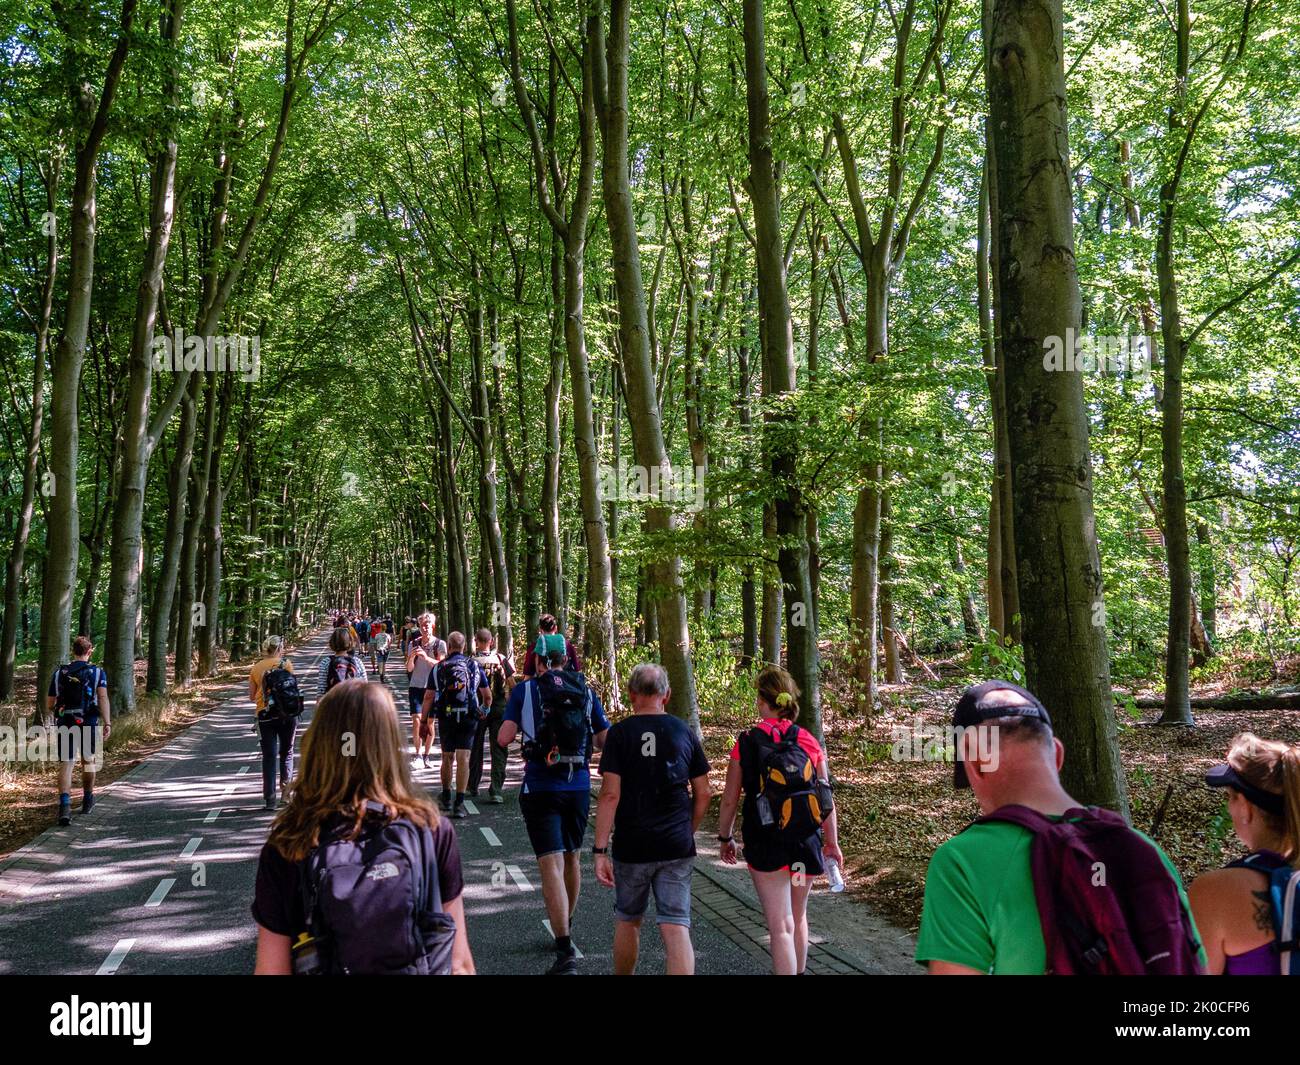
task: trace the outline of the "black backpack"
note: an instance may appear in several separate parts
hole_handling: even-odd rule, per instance
[[[85,661],[75,660],[59,668],[56,681],[56,710],[60,715],[74,715],[77,724],[82,724],[85,717],[96,711],[94,684],[97,673],[96,667]]]
[[[588,743],[591,732],[591,691],[582,673],[565,669],[551,669],[535,680],[541,696],[540,718],[535,739],[525,753],[527,757],[544,760],[548,766],[568,765],[570,779],[575,767],[587,764]]]
[[[305,707],[305,701],[300,692],[295,674],[284,668],[285,660],[282,658],[277,666],[263,674],[262,685],[265,705],[264,720],[295,718],[301,715]]]
[[[460,715],[470,709],[472,680],[469,660],[458,653],[438,664],[437,671],[438,709]]]
[[[321,844],[301,866],[299,879],[308,928],[294,947],[295,973],[306,975],[449,975],[456,929],[455,919],[443,911],[431,829],[419,827],[404,819],[387,822],[368,817],[356,840],[335,840]],[[384,814],[382,805],[367,802],[368,813]]]
[[[761,827],[776,834],[782,841],[792,844],[802,843],[817,832],[829,814],[831,807],[829,790],[817,779],[812,759],[798,743],[800,729],[792,723],[779,738],[775,739],[764,729],[757,726],[741,735],[739,741],[742,769],[748,778],[748,790]]]
[[[331,655],[326,668],[326,675],[325,690],[327,691],[337,684],[347,680],[357,678],[361,675],[354,656],[350,654],[343,655]]]

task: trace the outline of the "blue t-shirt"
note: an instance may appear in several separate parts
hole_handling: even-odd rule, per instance
[[[542,758],[525,760],[525,771],[521,794],[539,791],[590,791],[590,775],[588,765],[576,766],[548,766]],[[535,722],[540,724],[541,708],[541,696],[538,680],[534,678],[518,684],[511,693],[504,712],[504,720],[513,722],[520,727],[521,738],[527,740],[535,735]],[[590,728],[585,758],[589,761],[592,753],[594,735],[611,728],[598,694],[591,689]],[[524,721],[526,710],[530,720]]]
[[[90,688],[95,694],[84,708],[85,717],[97,718],[100,714],[98,700],[98,689],[107,687],[107,675],[101,666],[87,663],[89,671],[84,682],[88,682]],[[57,699],[59,674],[73,663],[69,663],[61,666],[52,674],[48,692],[49,696]],[[61,708],[60,712],[67,712],[67,708]]]

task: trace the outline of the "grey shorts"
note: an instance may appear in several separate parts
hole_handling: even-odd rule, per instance
[[[651,892],[655,900],[656,919],[659,924],[690,926],[691,886],[694,856],[670,861],[635,863],[613,861],[615,888],[615,918],[624,921],[639,921],[645,913]]]

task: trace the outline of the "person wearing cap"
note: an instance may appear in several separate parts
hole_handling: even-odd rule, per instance
[[[1269,891],[1270,870],[1286,865],[1300,869],[1300,745],[1264,740],[1249,732],[1234,737],[1225,763],[1215,766],[1206,776],[1207,785],[1228,789],[1228,809],[1237,837],[1249,851],[1247,856],[1197,878],[1188,889],[1197,925],[1203,936],[1211,975],[1280,975],[1282,954],[1274,948],[1275,934]]]
[[[923,908],[915,958],[934,975],[1010,974],[1041,975],[1046,971],[1047,957],[1031,868],[1032,831],[1005,821],[980,821],[941,845],[934,853],[927,870]],[[1031,692],[1007,681],[990,680],[967,689],[957,703],[952,722],[957,732],[953,786],[971,789],[984,816],[1006,806],[1023,806],[1056,820],[1082,806],[1062,788],[1058,774],[1065,757],[1064,745],[1054,735],[1048,711]],[[1191,913],[1178,874],[1163,851],[1145,835],[1176,887],[1185,912]]]

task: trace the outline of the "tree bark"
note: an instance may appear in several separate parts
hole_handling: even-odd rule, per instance
[[[1061,0],[986,0],[985,65],[994,156],[999,288],[1018,568],[1028,685],[1045,704],[1066,750],[1062,783],[1076,800],[1127,812],[1127,795],[1119,761],[1104,620],[1103,584],[1093,516],[1091,460],[1081,375],[1044,369],[1045,339],[1062,340],[1080,328],[1080,299],[1073,244],[1073,216],[1065,107]]]
[[[604,68],[597,63],[593,72],[597,111],[604,149],[602,187],[618,294],[620,345],[630,420],[637,461],[645,469],[668,467],[649,345],[649,325],[630,185],[628,129],[629,0],[610,0],[610,29]],[[647,509],[647,525],[663,553],[649,566],[657,596],[657,614],[660,658],[669,675],[672,694],[668,710],[688,723],[697,734],[700,730],[680,558],[669,545],[675,524],[670,508],[652,503]],[[587,18],[593,58],[600,55],[604,41],[600,15],[595,12]]]

